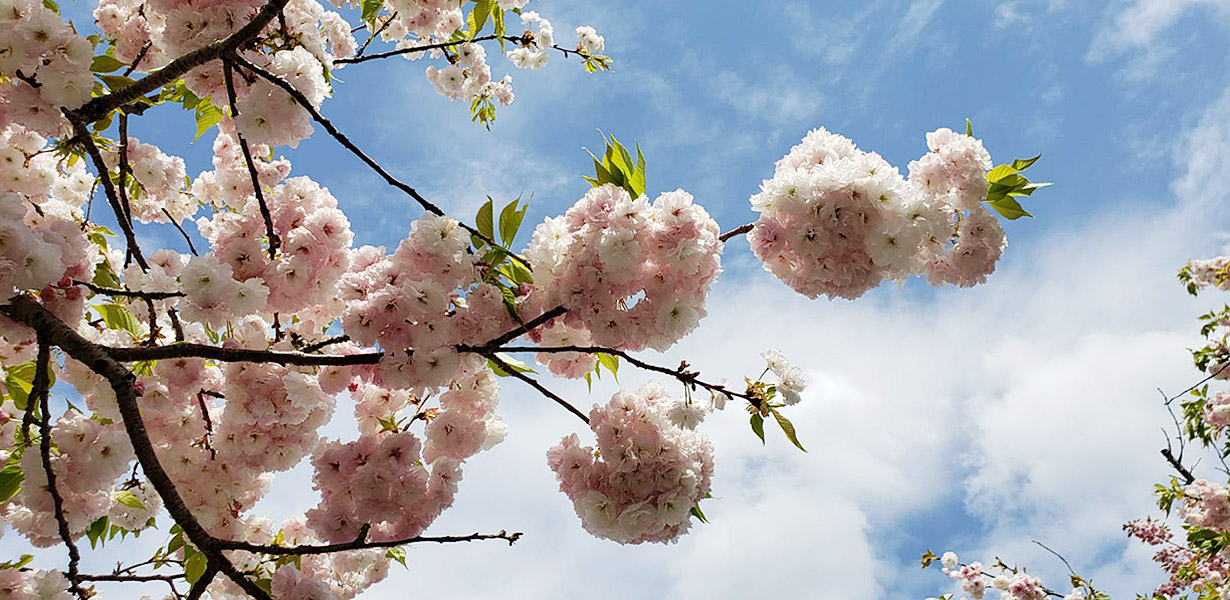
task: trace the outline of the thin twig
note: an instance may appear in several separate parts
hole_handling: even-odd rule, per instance
[[[97,285],[87,281],[73,280],[71,284],[85,287],[97,294],[101,294],[111,296],[136,298],[152,300],[162,300],[185,296],[184,292],[152,292],[136,291],[125,289],[110,288]]]
[[[511,533],[503,530],[494,534],[485,534],[477,533],[460,536],[421,536],[385,541],[366,541],[363,532],[354,541],[335,544],[321,545],[280,546],[255,544],[237,541],[222,541],[222,548],[229,550],[241,550],[256,553],[285,556],[318,555],[353,550],[375,548],[389,548],[416,543],[452,543],[488,540],[505,540],[511,546],[523,536],[521,532]]]
[[[69,591],[83,599],[87,598],[80,589],[77,577],[80,558],[80,553],[74,542],[64,510],[64,501],[57,485],[57,477],[51,461],[51,432],[49,398],[50,376],[48,370],[50,366],[49,361],[36,370],[30,396],[26,399],[28,403],[38,402],[40,407],[40,454],[47,481],[47,489],[53,501],[53,513],[58,525],[59,536],[69,552],[69,564],[66,576],[70,583]],[[40,353],[49,352],[50,342],[47,336],[39,334]],[[37,390],[38,396],[33,395]]]
[[[140,249],[130,222],[126,217],[117,191],[109,175],[109,171],[98,148],[88,130],[85,120],[74,120],[70,118],[75,130],[76,134],[82,138],[82,142],[98,173],[104,189],[104,193],[117,218],[118,223],[125,237],[127,250],[141,267],[144,271],[148,271],[149,267]]]
[[[1176,458],[1169,448],[1161,449],[1161,453],[1171,465],[1185,480],[1185,484],[1192,484],[1196,479],[1189,469],[1184,467],[1180,461]]]
[[[155,347],[108,347],[103,350],[117,361],[126,363],[174,358],[204,358],[224,362],[273,363],[283,365],[312,366],[346,366],[375,364],[384,356],[382,352],[342,355],[327,355],[234,348],[225,348],[193,343],[184,343]]]
[[[188,233],[183,228],[178,221],[174,219],[166,208],[163,208],[162,211],[169,221],[179,232],[185,240],[192,255],[195,256],[199,256],[199,255]]]
[[[270,259],[274,259],[281,240],[275,230],[269,208],[265,200],[259,178],[258,172],[247,141],[239,129],[238,120],[239,115],[233,78],[233,64],[224,56],[224,77],[230,107],[231,117],[235,125],[235,131],[245,160],[252,184],[254,194],[259,206],[260,213],[265,224],[267,236],[269,240],[268,251]]]
[[[720,241],[724,242],[733,237],[751,232],[754,229],[755,223],[750,223],[738,227],[724,233],[719,236]]]
[[[361,150],[315,107],[305,95],[285,80],[253,64],[237,54],[233,53],[226,57],[235,64],[253,72],[282,89],[292,97],[318,123],[337,141],[359,159],[366,164],[389,184],[413,198],[423,209],[438,216],[446,216],[443,210],[423,197],[417,190],[394,177],[378,163]],[[489,237],[468,224],[458,221],[459,225],[471,235],[480,239],[494,248],[501,248],[512,258],[519,262],[528,269],[532,270],[530,263],[522,257],[510,250],[505,249]]]
[[[505,372],[512,376],[525,382],[540,393],[554,401],[578,417],[588,425],[590,420],[584,413],[558,395],[546,388],[536,380],[523,373],[510,365],[494,352],[483,354],[483,355],[498,366]]]

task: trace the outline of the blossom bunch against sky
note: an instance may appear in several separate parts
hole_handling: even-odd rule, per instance
[[[778,435],[762,447],[737,411],[713,414],[700,426],[713,438],[716,465],[706,517],[676,544],[623,546],[586,534],[547,463],[547,450],[577,428],[573,417],[529,389],[508,381],[499,392],[509,435],[498,450],[472,457],[453,507],[432,525],[431,533],[517,530],[526,534],[512,549],[498,544],[411,547],[406,564],[364,597],[397,599],[410,589],[423,596],[537,598],[716,597],[920,597],[951,591],[947,579],[919,571],[917,557],[928,547],[1029,565],[1045,580],[1062,580],[1066,568],[1032,539],[1063,553],[1081,573],[1117,597],[1150,590],[1165,577],[1149,560],[1150,548],[1128,541],[1120,526],[1152,510],[1151,484],[1169,475],[1158,451],[1167,417],[1157,388],[1175,393],[1200,379],[1185,349],[1197,344],[1195,318],[1220,299],[1188,297],[1173,276],[1186,259],[1225,253],[1230,173],[1230,0],[945,0],[747,3],[738,9],[692,0],[666,3],[534,0],[561,32],[589,24],[604,36],[613,71],[589,76],[576,64],[513,72],[517,101],[501,110],[490,131],[471,122],[465,106],[438,95],[421,62],[382,60],[340,68],[326,112],[355,142],[454,216],[468,220],[489,195],[501,201],[533,195],[526,224],[561,214],[587,192],[592,161],[582,148],[602,149],[600,129],[639,144],[649,162],[647,196],[686,188],[725,230],[756,219],[750,199],[774,173],[773,164],[813,128],[824,127],[902,167],[926,151],[926,131],[963,127],[967,116],[997,163],[1042,151],[1031,177],[1057,183],[1026,204],[1036,218],[1003,222],[1010,244],[985,286],[936,289],[919,280],[873,289],[857,301],[808,299],[780,284],[747,249],[730,247],[700,327],[654,362],[671,365],[685,359],[708,375],[738,377],[763,365],[761,350],[779,347],[809,382],[791,415],[806,455]],[[319,132],[284,155],[331,192],[351,220],[355,244],[396,245],[420,211]],[[184,158],[190,177],[210,169],[211,134],[191,144],[192,114],[168,109],[135,122],[129,134]],[[302,513],[318,503],[307,463],[281,475],[254,512],[277,518]],[[583,409],[610,399],[618,384],[606,377],[589,390],[577,381],[552,381],[555,390]],[[173,227],[139,228],[144,248],[180,247]],[[345,440],[360,436],[347,405],[321,434]],[[87,24],[92,4],[63,1],[65,15]],[[103,573],[114,563],[105,553],[88,553],[84,569]],[[630,391],[653,378],[626,368],[618,387]],[[125,542],[135,556],[165,541],[155,535]],[[18,536],[0,538],[5,556],[30,551]],[[58,565],[61,549],[32,551]]]

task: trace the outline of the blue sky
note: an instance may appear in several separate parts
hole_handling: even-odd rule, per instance
[[[669,365],[685,357],[709,374],[736,379],[757,369],[761,349],[775,345],[806,369],[812,385],[793,417],[810,454],[793,452],[778,435],[761,448],[736,410],[706,422],[719,454],[717,497],[705,510],[713,520],[674,546],[625,548],[586,536],[545,466],[544,450],[577,426],[515,382],[505,382],[501,410],[513,430],[507,443],[470,461],[457,506],[431,529],[438,534],[514,528],[527,534],[518,546],[423,547],[410,551],[410,570],[373,589],[371,598],[396,598],[405,585],[454,597],[486,597],[497,580],[514,598],[726,597],[787,593],[800,597],[917,598],[949,591],[938,572],[919,573],[915,560],[924,548],[955,549],[971,559],[1021,561],[1062,582],[1062,566],[1028,541],[1043,540],[1120,597],[1146,591],[1161,580],[1144,549],[1123,544],[1120,523],[1150,513],[1150,483],[1168,476],[1156,453],[1164,420],[1155,387],[1178,391],[1197,378],[1182,349],[1193,344],[1194,317],[1222,299],[1186,299],[1172,275],[1184,259],[1222,252],[1228,223],[1224,197],[1230,166],[1230,3],[1225,0],[762,2],[731,6],[686,0],[665,3],[534,0],[531,6],[553,21],[562,38],[577,25],[592,24],[605,36],[615,70],[594,76],[556,55],[544,71],[521,72],[495,57],[494,73],[513,72],[517,101],[502,109],[491,132],[470,123],[466,106],[438,97],[422,75],[427,62],[395,59],[346,67],[324,112],[371,155],[458,217],[470,218],[487,194],[506,201],[523,191],[535,194],[527,225],[562,212],[585,192],[590,163],[582,147],[600,148],[599,128],[641,145],[648,159],[650,192],[686,188],[728,229],[753,219],[747,200],[778,159],[812,127],[827,126],[902,167],[924,151],[924,133],[970,119],[998,163],[1042,152],[1031,178],[1057,183],[1026,204],[1037,217],[1008,224],[1010,248],[992,282],[973,290],[933,290],[918,282],[874,291],[856,302],[807,301],[763,273],[740,239],[727,244],[724,273],[701,330],[657,361]],[[287,157],[338,197],[361,242],[395,246],[419,211],[319,131]],[[186,157],[191,175],[207,169],[212,134],[191,145],[190,119],[169,109],[133,122],[130,134]],[[315,504],[306,470],[285,475],[260,510],[286,516]],[[550,384],[583,406],[606,399],[614,388],[608,380],[591,392],[568,382]],[[150,228],[146,247],[176,242],[173,230]],[[347,435],[354,425],[336,422],[329,435]],[[646,378],[624,371],[625,387]]]

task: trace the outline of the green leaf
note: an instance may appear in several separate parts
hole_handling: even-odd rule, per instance
[[[198,552],[188,558],[184,567],[185,571],[185,579],[190,584],[194,583],[203,576],[207,568],[208,563],[206,557],[202,554]]]
[[[208,99],[198,101],[194,108],[197,127],[197,132],[194,141],[199,139],[203,134],[222,120],[222,111],[216,106],[211,103]]]
[[[7,561],[0,564],[0,569],[21,569],[33,561],[34,557],[28,554],[22,554],[17,561]]]
[[[536,371],[523,362],[505,353],[498,353],[495,355],[506,364],[514,371],[524,373],[538,373]],[[498,377],[507,377],[512,375],[496,362],[490,359],[487,364]]]
[[[145,507],[138,497],[130,491],[124,490],[115,492],[114,499],[122,505],[139,510],[145,510]]]
[[[406,552],[404,547],[394,547],[386,550],[386,557],[401,564],[405,568],[409,569],[406,562]]]
[[[382,8],[384,4],[384,0],[362,0],[362,17],[361,15],[362,20],[369,23],[373,23],[375,18]]]
[[[94,276],[92,282],[96,285],[109,288],[116,288],[120,287],[121,283],[109,264],[105,260],[96,265]]]
[[[185,545],[182,533],[176,533],[167,546],[167,554],[174,553]]]
[[[808,451],[802,446],[797,437],[795,428],[791,422],[776,409],[774,408],[771,413],[790,441],[804,453]]]
[[[765,444],[764,423],[763,419],[759,413],[752,413],[750,421],[751,428],[762,441],[762,445]]]
[[[690,510],[690,514],[695,517],[701,522],[706,524],[710,523],[707,518],[704,514],[697,502]]]
[[[921,557],[921,567],[925,569],[940,558],[934,554],[932,550],[928,549]]]
[[[520,197],[506,206],[501,212],[499,220],[499,225],[501,240],[505,246],[511,247],[522,223],[528,207],[528,203],[518,210],[518,206]]]
[[[494,239],[494,234],[493,230],[494,226],[493,215],[493,199],[488,196],[488,200],[479,210],[476,217],[476,224],[480,233],[490,239]]]
[[[966,129],[967,136],[973,137],[972,124],[972,123],[971,119],[967,118],[966,119],[967,131]]]
[[[1041,158],[1041,153],[1036,156],[1028,159],[1015,159],[1011,167],[1018,172],[1026,170]]]
[[[108,517],[104,516],[91,523],[86,532],[87,537],[91,544],[91,548],[95,548],[106,541],[106,535],[109,523]]]
[[[605,353],[598,353],[597,355],[599,366],[607,368],[612,374],[618,383],[619,356]]]
[[[498,38],[498,42],[503,54],[506,50],[506,41],[504,38],[506,31],[504,12],[497,4],[492,11],[494,26],[494,33]]]
[[[36,362],[32,361],[9,368],[5,380],[5,389],[9,397],[11,397],[19,410],[25,410],[28,397],[32,389],[34,375],[36,370]]]
[[[96,73],[110,73],[125,67],[127,65],[110,54],[101,54],[93,57],[90,70]]]
[[[104,82],[111,91],[116,91],[135,83],[133,79],[125,76],[113,75],[99,74],[98,78]]]
[[[53,0],[43,0],[43,5],[48,9],[58,15],[60,14],[60,8],[58,4]]]
[[[490,17],[495,4],[494,0],[475,0],[475,6],[471,11],[467,18],[467,24],[471,37],[478,35],[486,24]]]
[[[109,329],[126,331],[135,336],[141,336],[141,326],[137,318],[128,308],[123,305],[114,303],[108,303],[99,305],[93,307],[100,315],[106,325]]]
[[[1018,170],[1009,165],[1000,165],[991,170],[987,175],[988,182],[998,182],[1009,175],[1016,174]]]
[[[1010,220],[1015,220],[1022,217],[1033,217],[1033,215],[1026,211],[1015,199],[1006,196],[987,203],[997,212],[1001,215]]]
[[[24,479],[24,474],[17,463],[11,462],[0,469],[0,503],[7,501],[17,494]]]

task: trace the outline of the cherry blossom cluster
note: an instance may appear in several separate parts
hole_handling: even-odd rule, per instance
[[[42,570],[0,569],[0,598],[19,600],[72,600],[76,597],[69,592],[70,583],[62,572],[54,570]]]
[[[115,42],[115,57],[125,64],[136,64],[137,71],[152,71],[164,66],[173,59],[226,37],[251,20],[264,3],[259,0],[192,2],[185,0],[102,0],[94,13],[95,20],[104,35]],[[285,6],[279,19],[268,25],[264,34],[303,49],[315,62],[316,72],[332,64],[332,59],[354,55],[356,47],[349,23],[338,13],[326,10],[316,0],[292,0]],[[226,98],[226,93],[221,64],[215,61],[191,70],[185,80],[187,87],[200,98]],[[250,52],[245,55],[251,60],[260,58],[260,53]]]
[[[94,520],[109,513],[112,501],[111,489],[116,479],[125,472],[132,458],[132,451],[124,429],[118,424],[106,425],[79,412],[70,410],[57,420],[52,431],[52,440],[59,452],[50,458],[59,493],[63,500],[63,513],[72,535],[81,535]],[[4,512],[4,520],[36,546],[47,547],[61,542],[52,496],[48,490],[46,473],[40,451],[36,447],[25,449],[19,461],[26,480],[17,495],[12,498]]]
[[[807,297],[856,298],[887,279],[902,280],[911,275],[926,275],[932,283],[968,286],[983,281],[993,268],[1007,242],[997,221],[980,203],[970,181],[976,176],[981,179],[981,194],[984,199],[987,191],[985,175],[991,160],[977,140],[942,129],[927,135],[931,153],[912,164],[909,182],[878,154],[861,151],[848,138],[819,129],[811,131],[776,164],[774,177],[763,182],[759,193],[751,197],[753,209],[761,214],[749,236],[753,252],[776,277]]]
[[[542,310],[558,305],[568,309],[563,321],[570,327],[587,331],[589,338],[601,345],[622,350],[666,349],[694,329],[705,314],[705,298],[719,271],[722,245],[718,224],[683,190],[662,193],[651,204],[645,196],[633,199],[622,187],[606,184],[592,189],[561,217],[549,218],[537,227],[525,254],[534,267],[535,288],[526,303]]]
[[[139,193],[128,195],[132,217],[142,223],[163,222],[180,223],[189,218],[197,211],[196,203],[185,188],[186,168],[183,158],[166,155],[157,147],[130,137],[127,141],[126,153],[130,175],[126,176],[128,182],[135,180],[139,187]],[[104,155],[110,169],[118,174],[119,162],[119,145]]]
[[[493,285],[479,282],[476,256],[469,252],[469,234],[454,219],[427,214],[412,224],[410,233],[390,256],[383,248],[363,247],[354,253],[350,272],[342,277],[340,297],[346,308],[341,317],[344,330],[354,341],[366,345],[378,344],[387,352],[377,368],[377,383],[385,387],[400,389],[443,386],[454,376],[462,360],[454,345],[492,339],[517,325],[504,306],[502,292]]]
[[[1230,492],[1225,485],[1219,484],[1203,479],[1198,479],[1184,489],[1184,503],[1178,508],[1178,514],[1187,523],[1196,526],[1224,532],[1230,531]]]
[[[1221,555],[1203,556],[1183,545],[1173,542],[1173,533],[1165,523],[1151,519],[1133,520],[1123,526],[1129,535],[1151,546],[1159,547],[1152,559],[1170,575],[1170,580],[1158,586],[1154,591],[1155,596],[1168,597],[1175,596],[1190,588],[1203,588],[1223,594],[1230,592],[1230,586],[1224,584],[1224,574],[1230,571],[1230,563]]]
[[[397,422],[397,412],[408,404],[409,394],[362,384],[355,389],[361,396],[355,411],[364,415],[360,422],[365,432],[355,441],[347,443],[331,442],[320,445],[311,462],[315,468],[314,483],[323,496],[319,505],[308,512],[308,525],[319,538],[333,542],[352,541],[365,523],[372,526],[369,538],[377,541],[403,539],[421,534],[451,504],[462,476],[461,463],[478,452],[492,447],[504,438],[506,428],[494,411],[499,396],[495,376],[480,358],[468,356],[439,400],[440,408],[422,416],[428,420],[424,444],[410,431],[371,431],[370,421]]]
[[[313,325],[326,326],[339,311],[338,284],[350,265],[350,247],[353,236],[349,223],[331,192],[305,177],[290,178],[271,186],[265,196],[273,228],[280,241],[280,251],[271,259],[267,252],[267,228],[229,125],[220,131],[215,146],[215,171],[201,175],[193,189],[209,200],[227,199],[211,217],[198,219],[197,226],[212,246],[211,254],[190,260],[185,271],[208,276],[209,282],[200,290],[185,280],[185,290],[190,301],[202,308],[202,316],[216,322],[259,312],[320,312],[310,319]],[[272,183],[289,172],[289,164],[281,161],[261,166],[260,177]]]
[[[606,405],[594,407],[590,414],[590,424],[597,438],[598,448],[582,447],[576,434],[569,435],[548,452],[548,463],[560,482],[560,488],[571,500],[584,528],[593,535],[625,544],[673,541],[690,527],[690,510],[708,494],[714,466],[712,447],[707,437],[695,431],[676,426],[666,416],[672,401],[660,385],[649,383],[634,392],[618,391]]]
[[[1040,579],[1023,571],[1006,569],[996,576],[986,572],[983,565],[976,561],[964,565],[954,552],[945,552],[939,559],[944,574],[961,584],[963,592],[967,593],[975,600],[982,600],[990,589],[1000,590],[1000,600],[1044,600],[1053,594],[1042,583]],[[1063,596],[1063,600],[1086,600],[1085,590],[1078,588]],[[1055,592],[1054,597],[1060,597]]]
[[[798,403],[801,399],[800,393],[806,388],[806,378],[801,369],[793,365],[789,361],[780,351],[773,349],[768,349],[761,354],[767,364],[767,370],[772,372],[778,377],[779,381],[776,387],[777,392],[782,398],[784,404],[790,406]]]
[[[0,13],[0,79],[8,80],[0,85],[0,129],[17,122],[33,131],[47,135],[59,134],[61,122],[61,107],[75,109],[90,99],[94,78],[90,68],[94,53],[91,44],[56,13],[39,0],[12,0],[5,3]]]
[[[93,182],[80,161],[71,166],[58,166],[53,154],[42,152],[48,142],[44,137],[19,125],[10,125],[0,130],[0,292],[9,296],[20,290],[39,291],[41,298],[49,309],[70,322],[78,322],[84,315],[84,297],[80,289],[65,286],[71,279],[90,279],[102,255],[98,247],[90,242],[78,221]],[[34,333],[25,327],[12,327],[0,322],[0,354],[13,361],[33,359],[30,345]]]
[[[506,75],[501,81],[491,80],[491,69],[486,60],[486,50],[480,45],[472,42],[457,46],[453,64],[437,71],[435,66],[427,66],[426,75],[428,80],[439,94],[453,100],[470,100],[481,97],[495,98],[502,105],[510,105],[514,99],[510,75]]]
[[[1205,288],[1212,287],[1223,290],[1230,290],[1230,257],[1220,256],[1209,259],[1198,259],[1190,261],[1180,273],[1180,278],[1185,279],[1190,283],[1192,292]]]

